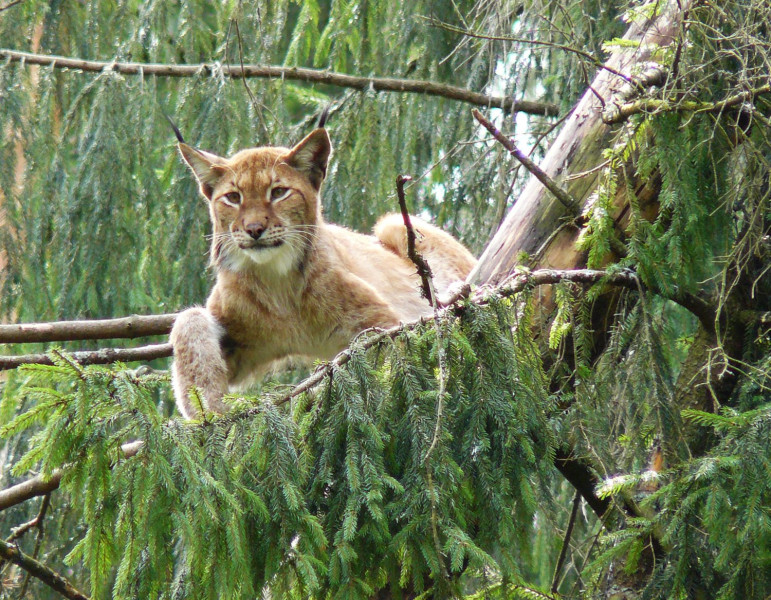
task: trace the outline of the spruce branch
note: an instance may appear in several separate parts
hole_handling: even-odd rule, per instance
[[[528,157],[516,147],[512,140],[503,135],[497,128],[476,109],[472,109],[472,113],[475,119],[491,133],[497,141],[503,145],[510,154],[514,157],[533,175],[567,208],[574,214],[578,213],[580,209],[580,205],[578,201],[571,196],[568,192],[564,190],[546,173]]]
[[[56,469],[48,478],[44,478],[40,475],[36,476],[0,491],[0,511],[35,497],[47,494],[59,488],[62,475],[62,469]],[[136,455],[143,444],[141,440],[124,444],[120,447],[124,458],[130,458]]]
[[[629,271],[610,273],[606,271],[585,269],[575,270],[542,269],[534,271],[521,270],[512,274],[498,287],[481,286],[471,296],[470,301],[478,305],[487,305],[491,296],[510,297],[530,287],[556,284],[567,281],[583,285],[590,285],[602,282],[608,285],[618,286],[640,291],[646,290],[635,274]],[[358,335],[349,347],[341,352],[331,361],[322,364],[307,378],[284,395],[273,401],[274,405],[282,405],[318,385],[335,370],[350,362],[352,345],[362,350],[373,348],[387,339],[393,339],[403,332],[426,322],[422,319],[383,330],[368,329]],[[555,463],[558,469],[581,494],[587,503],[598,516],[602,516],[608,508],[609,500],[595,496],[594,489],[598,482],[589,469],[573,457],[558,452]],[[39,475],[0,491],[0,510],[58,489],[62,474],[60,470],[56,470],[47,480]],[[714,328],[715,312],[706,302],[686,294],[687,301],[668,298],[686,307],[693,305],[711,315],[711,323]],[[469,287],[465,287],[448,306],[439,310],[437,315],[452,314],[463,309],[458,302],[468,294]],[[123,445],[122,450],[127,459],[138,452],[141,441]],[[249,418],[260,412],[260,406],[244,411],[243,418]],[[157,346],[167,346],[170,354],[171,344],[161,344]]]
[[[727,110],[741,107],[745,102],[750,102],[757,96],[771,93],[771,84],[766,84],[755,88],[737,93],[721,101],[713,102],[703,102],[687,100],[646,98],[624,103],[603,114],[603,121],[608,124],[614,124],[623,122],[633,115],[643,113],[672,112],[686,112],[719,114]]]
[[[88,597],[78,590],[66,579],[61,575],[35,559],[25,554],[17,547],[4,541],[0,540],[0,557],[15,564],[32,576],[38,579],[64,597],[73,600],[88,600]]]
[[[509,112],[518,112],[546,116],[556,116],[559,111],[554,103],[518,100],[502,96],[490,96],[470,90],[433,81],[378,77],[362,77],[322,70],[306,68],[248,64],[241,66],[221,65],[213,63],[187,64],[183,65],[110,61],[96,61],[51,55],[36,54],[0,48],[0,58],[14,62],[100,73],[108,69],[126,75],[135,75],[169,77],[192,77],[200,74],[217,72],[231,78],[262,78],[303,81],[359,90],[372,89],[376,91],[425,94],[459,101],[478,106],[499,108]]]

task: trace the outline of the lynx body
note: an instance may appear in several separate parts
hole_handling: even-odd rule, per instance
[[[244,150],[227,159],[180,144],[180,151],[198,180],[200,192],[208,201],[213,229],[210,259],[218,277],[205,307],[193,307],[179,314],[171,333],[174,352],[172,379],[177,406],[184,417],[195,418],[202,408],[189,397],[194,386],[206,409],[224,413],[228,408],[221,398],[231,389],[242,387],[261,375],[272,362],[292,355],[328,359],[344,348],[358,332],[371,327],[388,327],[431,313],[431,308],[421,296],[415,267],[406,256],[406,231],[400,215],[387,215],[376,224],[374,236],[366,236],[322,221],[319,194],[331,148],[326,130],[317,129],[293,148],[267,147]],[[470,253],[450,235],[418,219],[413,221],[419,236],[416,249],[426,258],[434,274],[434,285],[440,294],[453,283],[464,279],[476,262]]]

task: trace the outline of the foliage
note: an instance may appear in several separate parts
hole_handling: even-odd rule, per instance
[[[53,350],[54,367],[24,366],[1,383],[2,487],[35,473],[63,475],[44,526],[19,543],[96,598],[549,598],[610,597],[621,590],[636,598],[767,598],[771,589],[771,502],[769,286],[769,94],[760,93],[732,106],[724,102],[768,83],[770,7],[758,0],[692,4],[685,41],[653,56],[670,70],[665,81],[641,96],[653,109],[635,114],[617,129],[595,172],[599,178],[579,242],[589,267],[636,273],[641,287],[621,291],[603,281],[589,288],[569,283],[517,292],[483,289],[433,322],[415,324],[392,336],[369,332],[355,339],[345,363],[332,367],[321,383],[287,402],[287,376],[264,383],[259,395],[235,399],[232,413],[189,423],[171,417],[167,376],[163,370],[78,366],[65,351]],[[171,114],[190,142],[223,155],[255,144],[296,142],[329,103],[335,152],[322,198],[327,219],[362,230],[396,206],[392,182],[399,173],[413,174],[412,209],[481,250],[522,184],[507,154],[475,131],[466,104],[422,95],[364,92],[276,80],[236,80],[203,71],[189,78],[91,74],[8,62],[0,65],[0,220],[3,320],[33,321],[171,311],[203,300],[211,283],[206,275],[207,213],[174,149],[163,114]],[[444,82],[490,93],[551,100],[569,110],[609,51],[627,44],[620,37],[633,15],[653,17],[663,4],[478,0],[395,2],[384,0],[288,0],[235,3],[117,1],[66,3],[27,0],[0,13],[0,38],[7,47],[85,58],[167,63],[277,64]],[[556,120],[493,113],[501,129],[541,156]],[[0,566],[0,598],[56,596],[7,564]],[[575,483],[558,470],[567,463],[585,467],[590,496],[608,505],[600,520],[587,502],[571,517]],[[3,532],[36,516],[38,504],[31,501],[2,511]],[[127,459],[120,445],[142,439],[138,454]],[[693,296],[710,306],[710,320],[693,308]],[[623,216],[614,212],[620,195],[628,202]],[[480,35],[464,37],[443,24]]]

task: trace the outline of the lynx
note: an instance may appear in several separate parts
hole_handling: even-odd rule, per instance
[[[191,399],[191,388],[195,387],[204,409],[222,414],[229,409],[222,395],[252,383],[275,361],[292,355],[327,360],[346,347],[356,334],[370,327],[387,328],[431,313],[429,303],[421,297],[416,269],[406,254],[406,230],[401,215],[385,215],[377,224],[371,237],[323,221],[319,195],[332,145],[324,127],[315,130],[293,148],[265,147],[242,150],[228,159],[192,147],[180,141],[179,150],[197,179],[199,190],[208,203],[213,228],[210,258],[216,273],[216,283],[204,307],[192,307],[179,314],[171,333],[174,355],[172,379],[177,406],[184,417],[198,418],[201,406]],[[466,277],[476,262],[470,252],[450,235],[421,220],[412,219],[418,237],[417,250],[426,258],[433,272],[435,288],[439,294]]]

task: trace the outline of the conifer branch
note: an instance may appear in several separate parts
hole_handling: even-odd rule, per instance
[[[69,581],[59,574],[40,562],[25,554],[17,547],[4,541],[0,540],[0,556],[6,560],[15,564],[27,572],[27,573],[41,581],[64,597],[73,600],[88,600],[88,597],[75,588]]]
[[[58,488],[60,484],[62,475],[62,469],[56,469],[48,478],[44,478],[40,475],[31,478],[20,483],[0,491],[0,511],[35,497],[50,493]],[[143,443],[142,441],[135,441],[121,445],[121,450],[124,458],[130,458],[137,454]]]
[[[633,115],[643,113],[672,112],[692,112],[721,113],[728,109],[739,107],[746,102],[750,102],[756,96],[771,93],[771,84],[766,84],[761,86],[735,94],[721,101],[713,102],[707,102],[646,98],[624,103],[603,114],[603,121],[608,124],[621,123]]]
[[[87,60],[67,57],[29,53],[0,48],[0,58],[14,62],[99,73],[108,69],[126,75],[149,75],[165,77],[191,77],[206,73],[220,73],[229,78],[260,78],[302,81],[352,89],[423,94],[442,97],[488,108],[499,108],[509,112],[518,112],[546,116],[556,116],[560,110],[554,103],[521,100],[500,96],[491,96],[454,86],[431,81],[376,77],[362,77],[311,68],[247,64],[236,66],[208,63],[177,65],[169,64]]]
[[[567,281],[588,286],[601,282],[640,291],[645,290],[636,275],[629,271],[611,273],[601,270],[562,270],[543,269],[534,271],[518,271],[512,274],[497,288],[480,287],[470,300],[479,305],[486,304],[491,294],[506,297],[514,296],[528,287],[556,284]],[[609,500],[598,498],[593,492],[597,482],[587,467],[581,465],[572,457],[558,455],[555,465],[575,488],[580,491],[582,496],[597,515],[602,516],[608,508]],[[62,474],[60,470],[56,470],[47,480],[37,476],[0,491],[0,510],[50,492],[58,488]],[[282,405],[321,383],[332,371],[345,365],[351,358],[350,346],[337,355],[333,360],[321,365],[308,378],[274,401],[275,406]],[[421,319],[384,330],[370,329],[360,333],[357,339],[368,336],[358,347],[366,351],[389,339],[393,339],[404,331],[411,330],[425,321]],[[692,304],[712,317],[706,320],[714,327],[715,312],[706,302],[694,296],[687,296],[687,301],[668,298],[686,307]],[[121,447],[126,458],[135,455],[142,442],[134,442]],[[465,296],[462,292],[454,296],[453,303],[442,309],[440,315],[447,311],[461,310],[457,303]],[[148,348],[163,348],[171,355],[171,344],[159,344]],[[244,412],[245,417],[252,416],[261,410],[254,408]],[[117,354],[116,349],[104,349]],[[42,355],[45,360],[51,362],[48,356]],[[77,360],[80,353],[72,353]],[[130,360],[124,357],[116,360]]]
[[[160,343],[132,348],[106,348],[90,351],[77,351],[69,354],[78,362],[83,365],[110,364],[117,362],[125,362],[148,361],[171,356],[174,350],[170,343]],[[14,356],[0,356],[0,371],[14,369],[24,364],[33,364],[52,365],[53,361],[48,354],[40,353]]]
[[[515,146],[512,140],[503,135],[497,128],[476,109],[472,109],[472,113],[475,119],[491,133],[497,141],[503,145],[510,154],[514,157],[534,176],[573,214],[577,214],[580,209],[580,203],[575,199],[566,191],[561,188],[556,182],[528,157]]]

